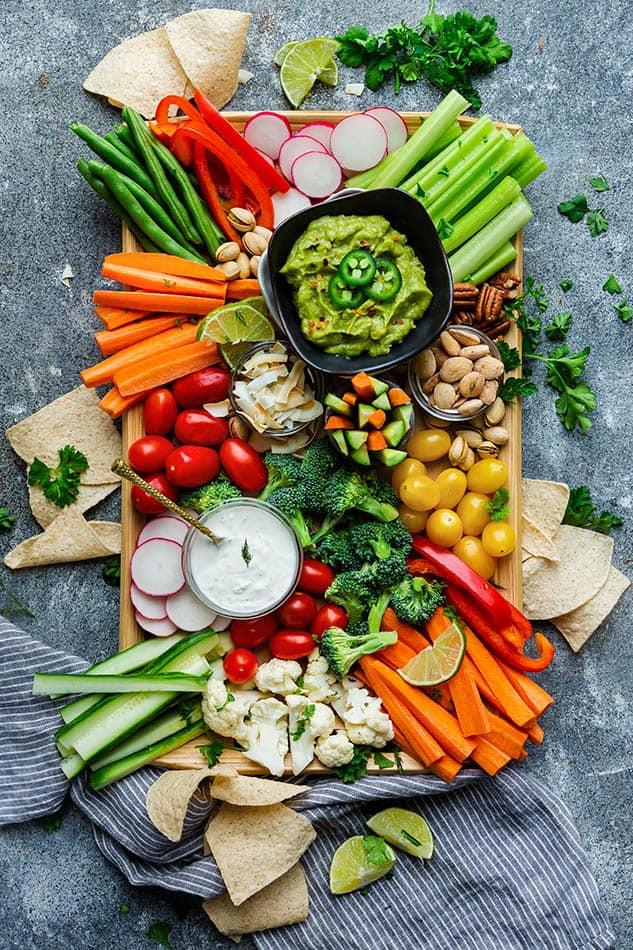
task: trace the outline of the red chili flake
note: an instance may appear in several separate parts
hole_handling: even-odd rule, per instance
[[[310,285],[314,288],[318,287],[318,282],[316,281],[312,281],[311,280]]]

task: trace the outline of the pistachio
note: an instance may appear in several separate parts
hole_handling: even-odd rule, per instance
[[[240,252],[240,246],[235,242],[227,242],[220,245],[217,250],[215,256],[218,262],[223,263],[236,260]]]
[[[463,471],[467,472],[472,468],[476,461],[476,457],[474,452],[471,448],[467,448],[465,456],[462,460],[459,466]]]
[[[455,465],[460,465],[467,456],[467,454],[469,447],[465,440],[462,436],[457,436],[452,442],[449,448],[448,457],[450,462]]]
[[[420,379],[426,380],[435,374],[437,366],[435,356],[431,349],[427,348],[420,352],[416,358],[415,365],[416,372]]]
[[[240,275],[241,270],[239,265],[235,259],[218,265],[218,269],[222,271],[225,275],[227,280],[232,280],[237,279]]]
[[[504,426],[492,426],[483,430],[483,435],[486,440],[491,442],[498,446],[506,445],[509,439],[509,432]]]
[[[491,354],[488,346],[484,343],[480,344],[462,347],[459,353],[460,356],[473,360],[473,361]]]
[[[268,241],[262,236],[253,231],[244,234],[242,241],[245,249],[250,255],[261,255],[267,249]]]
[[[506,411],[506,407],[501,397],[496,397],[493,403],[489,405],[484,417],[487,425],[490,426],[496,426],[503,420]]]
[[[471,448],[476,449],[479,444],[483,441],[483,436],[478,430],[472,429],[461,429],[456,431],[456,437],[460,437],[463,438],[467,445]]]
[[[481,399],[475,398],[468,400],[461,405],[458,410],[459,413],[465,416],[473,415],[481,410],[484,404]]]
[[[252,212],[247,209],[238,207],[234,207],[229,210],[227,217],[236,230],[242,233],[252,231],[256,226],[256,219]]]
[[[474,372],[467,373],[459,382],[459,390],[463,397],[474,397],[479,395],[485,383],[484,377],[480,373]]]
[[[497,380],[487,380],[482,389],[479,397],[485,405],[491,405],[497,399],[498,385]]]
[[[253,229],[253,233],[257,234],[264,238],[268,243],[272,237],[272,230],[269,229],[260,225],[258,225]]]
[[[254,278],[258,276],[258,271],[261,259],[261,256],[257,255],[253,255],[250,259],[249,265],[251,274]]]
[[[440,342],[446,353],[450,356],[456,356],[459,354],[461,347],[458,341],[447,331],[443,331],[440,335]]]
[[[462,328],[453,328],[448,332],[463,346],[470,346],[480,344],[480,339],[477,335]]]
[[[249,436],[250,430],[248,424],[243,419],[236,415],[232,415],[228,421],[229,432],[232,437],[247,440]]]
[[[499,447],[490,441],[482,441],[480,445],[477,447],[476,451],[480,458],[497,458],[499,455]]]
[[[473,367],[472,361],[459,357],[449,357],[440,368],[440,377],[442,381],[449,383],[454,383],[459,381],[468,373],[472,371]]]
[[[250,259],[247,253],[241,252],[236,260],[236,262],[241,270],[239,275],[241,279],[246,279],[251,276],[250,267]]]
[[[450,409],[456,401],[457,396],[454,388],[448,382],[441,381],[434,387],[432,395],[432,402],[438,409]]]
[[[435,387],[440,381],[439,373],[435,373],[425,381],[423,385],[423,391],[426,395],[430,395],[433,391]]]
[[[481,373],[487,380],[496,379],[502,376],[504,372],[504,367],[502,362],[494,357],[489,355],[478,359],[475,363],[475,370]]]

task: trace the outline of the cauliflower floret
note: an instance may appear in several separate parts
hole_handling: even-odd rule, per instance
[[[303,669],[297,661],[274,658],[259,666],[255,675],[255,684],[260,690],[282,695],[293,693],[297,688],[297,680],[301,675]]]
[[[303,681],[303,687],[302,692],[314,702],[326,702],[336,697],[340,691],[335,675],[329,669],[327,659],[321,655],[317,647],[310,653]]]
[[[330,707],[322,703],[312,703],[309,697],[298,695],[290,695],[285,698],[289,708],[289,722],[290,746],[293,774],[298,774],[304,770],[314,758],[314,747],[316,738],[329,736],[334,729],[335,723],[334,713]]]
[[[256,701],[250,710],[250,720],[247,724],[247,734],[243,743],[245,756],[265,767],[272,775],[281,776],[284,770],[285,756],[289,749],[288,732],[288,707],[277,699],[270,697]]]
[[[329,736],[320,738],[316,744],[316,755],[320,762],[327,767],[331,768],[348,764],[352,760],[354,753],[354,747],[352,743],[344,730],[338,730]]]
[[[370,695],[366,689],[354,687],[346,691],[343,701],[337,703],[337,711],[344,724],[350,739],[353,743],[368,745],[377,748],[382,748],[394,738],[393,725],[390,718],[381,708],[381,702],[379,697]]]
[[[211,678],[207,681],[205,693],[202,700],[202,708],[204,721],[212,732],[225,737],[233,738],[240,743],[246,739],[248,730],[245,718],[251,705],[259,698],[260,694],[254,691],[230,692],[223,681]]]

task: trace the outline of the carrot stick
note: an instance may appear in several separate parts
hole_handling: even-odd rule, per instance
[[[113,264],[104,263],[102,269],[102,276],[119,282],[127,286],[160,293],[188,295],[217,298],[224,298],[225,292],[225,281],[203,281],[156,271],[145,270]]]
[[[512,758],[518,759],[524,747],[528,733],[518,728],[493,712],[488,712],[491,730],[483,737]]]
[[[467,652],[495,695],[506,717],[520,727],[528,726],[534,724],[534,715],[532,710],[521,698],[510,682],[493,656],[468,626],[463,625],[467,641]]]
[[[150,391],[142,391],[132,396],[122,397],[116,386],[113,386],[100,401],[99,406],[113,420],[118,418],[126,412],[131,407],[144,400]]]
[[[222,271],[204,264],[186,260],[169,254],[137,252],[122,252],[105,256],[104,264],[115,265],[149,271],[166,273],[172,275],[210,281],[223,282],[227,279]]]
[[[533,711],[536,717],[540,717],[554,702],[553,697],[548,693],[537,683],[526,674],[512,668],[501,661],[497,662],[520,696]]]
[[[223,299],[195,297],[191,296],[134,291],[101,291],[94,292],[93,299],[94,303],[100,306],[104,306],[143,310],[145,316],[150,312],[171,312],[203,316],[223,304]]]
[[[462,768],[462,764],[448,755],[444,755],[442,758],[433,763],[429,766],[432,771],[448,783],[451,783]]]
[[[85,386],[91,388],[111,382],[118,371],[124,368],[143,361],[155,354],[166,352],[196,341],[197,328],[196,324],[187,324],[173,328],[141,341],[121,351],[110,356],[93,366],[81,371],[80,375]]]
[[[197,342],[165,352],[160,352],[142,361],[123,368],[114,374],[114,382],[122,396],[129,396],[164,384],[218,362],[217,346]]]
[[[416,654],[430,646],[430,641],[425,637],[414,627],[399,619],[391,607],[388,607],[383,616],[381,629],[397,631],[398,641],[401,645],[408,647],[412,654]],[[440,684],[424,691],[439,703],[450,712],[455,711],[447,684]]]
[[[152,315],[149,310],[144,311],[125,309],[119,307],[99,306],[95,306],[95,313],[104,324],[108,330],[114,330],[120,327]]]
[[[435,738],[447,753],[461,762],[469,756],[476,744],[473,740],[464,737],[454,716],[435,702],[421,690],[405,682],[398,674],[369,655],[361,659],[361,666],[367,675],[371,673],[379,684],[383,684],[394,693],[400,704],[404,704],[415,717]],[[376,690],[372,683],[372,689]]]
[[[166,315],[154,317],[122,326],[115,330],[105,330],[97,331],[94,335],[95,340],[104,356],[109,356],[150,337],[172,328],[183,321],[182,315]]]
[[[408,647],[403,643],[397,641],[396,643],[388,646],[382,650],[375,653],[374,656],[386,664],[392,669],[397,670],[401,668],[415,656],[415,652]]]
[[[491,743],[482,737],[471,754],[471,758],[488,774],[493,776],[510,761],[510,756],[497,748]]]
[[[536,722],[528,731],[528,735],[529,741],[533,744],[539,745],[542,744],[544,737],[544,731],[541,726]]]
[[[260,294],[259,282],[255,279],[238,279],[229,282],[227,285],[227,290],[226,294],[228,300],[243,300]]]

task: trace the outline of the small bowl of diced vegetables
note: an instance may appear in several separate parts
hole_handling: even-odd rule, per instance
[[[402,447],[411,433],[414,417],[414,407],[410,396],[394,381],[360,372],[326,395],[324,401],[326,407],[325,430],[332,443],[343,456],[356,463],[368,467],[378,462],[391,468],[407,458],[407,453]]]

